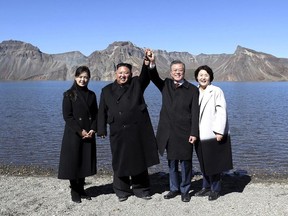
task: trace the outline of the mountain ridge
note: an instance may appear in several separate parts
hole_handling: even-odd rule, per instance
[[[0,42],[0,80],[72,80],[77,67],[81,65],[86,65],[90,68],[92,80],[97,80],[110,81],[114,79],[114,74],[117,63],[126,62],[133,65],[133,75],[139,75],[143,62],[144,52],[144,48],[140,48],[129,41],[116,41],[108,45],[106,49],[102,50],[96,50],[87,57],[79,51],[74,51],[56,54],[48,54],[44,53],[37,47],[29,43],[15,40],[8,40]],[[204,54],[194,55],[188,52],[177,52],[179,51],[168,52],[165,50],[154,50],[156,58],[157,68],[161,77],[165,77],[169,76],[169,70],[170,62],[176,59],[183,61],[186,66],[186,79],[194,79],[194,71],[198,66],[206,64],[212,68],[215,74],[215,81],[288,81],[288,58],[278,58],[270,54],[256,51],[252,49],[243,47],[238,45],[233,54]]]

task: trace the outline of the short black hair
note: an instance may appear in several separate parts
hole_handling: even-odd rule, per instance
[[[185,72],[185,65],[182,61],[178,60],[173,60],[170,64],[170,70],[174,64],[182,64],[184,72]]]
[[[119,63],[118,65],[117,63],[116,69],[118,69],[118,68],[123,66],[127,67],[130,71],[131,73],[132,71],[132,65],[128,63]]]
[[[212,82],[214,78],[214,74],[212,69],[210,67],[206,65],[203,65],[199,67],[195,70],[194,76],[195,74],[195,79],[198,83],[198,78],[197,80],[198,75],[201,70],[204,70],[209,74],[210,78],[210,82]]]

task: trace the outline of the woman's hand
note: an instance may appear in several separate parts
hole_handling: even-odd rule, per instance
[[[91,138],[93,135],[94,133],[95,135],[95,131],[94,130],[90,130],[88,133],[88,134]]]
[[[218,142],[222,141],[223,137],[223,135],[219,134],[215,134],[216,138],[216,139]]]
[[[81,133],[82,139],[92,138],[92,137],[95,132],[94,130],[90,130],[88,133],[84,128]]]

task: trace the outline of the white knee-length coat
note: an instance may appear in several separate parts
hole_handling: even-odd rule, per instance
[[[196,151],[199,161],[202,172],[207,175],[211,175],[220,173],[228,170],[233,169],[232,158],[230,135],[229,130],[227,110],[226,106],[226,102],[223,91],[220,88],[213,85],[208,85],[203,93],[200,90],[199,101],[200,108],[199,119],[199,126],[200,140],[196,144]],[[219,142],[216,139],[215,133],[224,135],[223,141]]]

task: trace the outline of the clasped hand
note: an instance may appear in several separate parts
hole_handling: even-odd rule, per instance
[[[92,137],[95,132],[94,130],[90,130],[88,133],[84,128],[81,133],[82,139],[92,138]]]
[[[149,63],[155,64],[155,57],[154,53],[151,49],[147,48],[146,50],[145,48],[145,54],[144,61],[145,65],[149,65]]]

